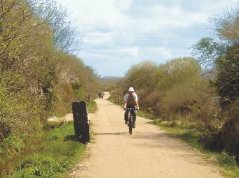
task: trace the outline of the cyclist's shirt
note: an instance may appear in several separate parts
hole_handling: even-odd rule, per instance
[[[136,93],[131,93],[133,94],[127,93],[126,93],[124,97],[124,101],[127,103],[127,107],[134,107],[138,104],[136,102],[138,101],[138,97]]]

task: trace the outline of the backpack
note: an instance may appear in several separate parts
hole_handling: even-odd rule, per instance
[[[133,107],[137,105],[136,102],[136,100],[133,94],[131,94],[133,95],[129,94],[127,100],[127,105]]]

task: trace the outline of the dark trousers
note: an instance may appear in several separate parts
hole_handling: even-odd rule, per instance
[[[124,120],[127,121],[128,121],[129,110],[128,112],[127,108],[124,114]],[[134,112],[134,124],[136,121],[136,112]]]

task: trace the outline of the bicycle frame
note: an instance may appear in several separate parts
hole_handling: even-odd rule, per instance
[[[128,122],[129,132],[131,136],[132,134],[132,132],[134,120],[135,118],[133,117],[136,117],[136,112],[135,114],[136,108],[127,108],[128,112]]]

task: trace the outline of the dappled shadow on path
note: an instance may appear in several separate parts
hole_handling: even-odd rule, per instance
[[[97,133],[94,135],[120,135],[118,136],[123,135],[127,135],[130,133],[126,132],[100,132],[102,133]]]

